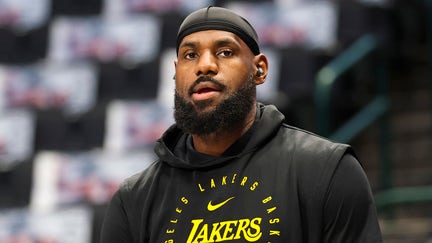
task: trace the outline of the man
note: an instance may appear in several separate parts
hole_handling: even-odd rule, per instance
[[[101,237],[103,243],[144,242],[326,242],[382,242],[371,190],[364,172],[349,146],[332,142],[305,131],[286,125],[282,114],[273,106],[266,106],[256,102],[256,85],[264,83],[268,70],[267,58],[259,50],[257,33],[245,19],[226,9],[217,7],[210,7],[193,12],[181,24],[177,37],[177,59],[175,63],[175,123],[157,142],[155,148],[158,159],[148,169],[126,180],[114,196],[106,214]]]

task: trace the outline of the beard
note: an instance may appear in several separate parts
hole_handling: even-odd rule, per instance
[[[197,110],[192,103],[187,101],[175,91],[175,107],[174,116],[177,126],[185,132],[191,134],[202,135],[224,130],[230,131],[236,129],[246,118],[255,104],[256,91],[256,87],[254,83],[253,75],[250,75],[243,86],[237,91],[231,94],[223,100],[213,109],[209,111],[197,111],[207,106],[212,102],[204,101],[196,104]]]

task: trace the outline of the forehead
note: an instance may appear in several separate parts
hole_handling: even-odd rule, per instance
[[[243,47],[248,48],[242,39],[233,33],[227,31],[217,30],[203,30],[205,31],[200,31],[192,33],[184,37],[180,43],[179,49],[185,46],[195,45],[198,46],[204,44],[223,44],[230,45],[228,44],[238,45],[239,47]]]

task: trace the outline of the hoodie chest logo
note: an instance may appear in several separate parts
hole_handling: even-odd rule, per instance
[[[280,242],[281,233],[280,224],[281,220],[279,216],[277,202],[269,193],[259,189],[262,182],[247,176],[240,176],[235,173],[233,174],[224,176],[217,178],[211,178],[197,182],[197,190],[189,195],[182,195],[177,206],[173,210],[172,217],[166,227],[165,234],[165,238],[162,242],[168,243],[181,242],[191,243],[206,242],[228,242],[232,241],[255,242]],[[197,198],[194,202],[194,195],[205,193],[211,197],[213,191],[227,189],[227,187],[238,187],[226,191],[237,191],[236,195],[227,195],[227,197],[217,200],[203,201]],[[236,205],[243,205],[237,209]],[[189,214],[196,215],[190,218]],[[226,210],[234,210],[229,212]]]
[[[218,209],[223,206],[231,200],[235,198],[236,197],[231,197],[217,204],[212,204],[212,200],[211,202],[210,200],[207,206],[207,210],[210,211],[214,211]]]

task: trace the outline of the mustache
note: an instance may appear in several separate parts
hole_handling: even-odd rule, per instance
[[[189,89],[189,94],[193,94],[193,91],[195,87],[196,86],[202,82],[210,82],[217,86],[218,89],[223,90],[227,87],[224,84],[218,80],[213,78],[213,77],[208,75],[204,75],[197,78],[195,82],[193,83]]]

